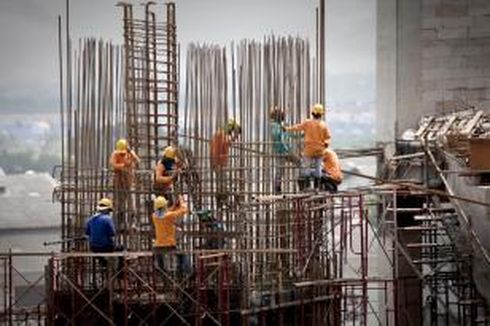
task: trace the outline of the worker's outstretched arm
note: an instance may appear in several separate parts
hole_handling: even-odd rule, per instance
[[[138,164],[140,163],[140,159],[138,155],[134,152],[135,151],[131,149],[129,152],[130,152],[130,154],[135,162]]]
[[[166,213],[164,218],[169,220],[172,223],[174,223],[179,219],[185,216],[188,212],[187,204],[185,202],[182,197],[180,195],[178,201],[172,210],[170,210]]]
[[[285,128],[286,131],[304,131],[305,126],[305,122],[301,122],[303,123],[296,124],[292,126],[286,127]]]

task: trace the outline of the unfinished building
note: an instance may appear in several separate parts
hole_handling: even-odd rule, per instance
[[[59,186],[54,194],[61,203],[62,251],[42,254],[49,258],[45,276],[45,300],[39,305],[27,307],[19,304],[24,293],[14,292],[13,279],[23,276],[16,268],[16,260],[41,253],[7,253],[0,256],[3,278],[2,324],[94,325],[358,325],[486,325],[490,321],[485,281],[490,261],[484,239],[475,227],[475,216],[489,207],[487,198],[455,192],[453,174],[466,173],[477,182],[486,182],[485,159],[474,155],[488,132],[489,117],[481,110],[470,110],[422,118],[417,129],[403,137],[391,154],[381,149],[339,151],[340,157],[378,156],[381,163],[378,178],[350,173],[372,181],[368,186],[346,189],[336,194],[297,191],[297,166],[280,166],[269,139],[268,110],[272,104],[285,108],[288,124],[305,119],[311,104],[324,101],[324,1],[320,1],[318,42],[312,51],[308,40],[296,37],[267,36],[263,41],[245,40],[229,46],[191,44],[186,52],[184,65],[177,41],[176,5],[147,3],[140,6],[120,3],[124,37],[123,47],[87,38],[74,47],[68,37],[67,56],[61,71],[67,92],[62,93],[63,160],[58,174]],[[188,261],[191,269],[185,274],[177,270],[163,271],[155,265],[152,249],[154,232],[151,223],[154,165],[168,144],[177,145],[184,168],[175,190],[186,198],[191,210],[180,226],[179,246],[174,259]],[[126,249],[108,254],[91,254],[83,237],[86,218],[92,214],[98,200],[105,196],[113,198],[117,240]],[[209,139],[231,117],[238,119],[243,127],[241,137],[232,145],[223,194],[210,167]],[[117,139],[125,136],[141,159],[133,186],[123,191],[115,187],[108,160]],[[274,195],[274,171],[278,168],[286,169],[281,195]],[[198,216],[208,214],[223,226],[218,229],[207,229]],[[102,256],[111,259],[118,268],[104,268],[94,259]],[[465,172],[450,166],[452,161],[469,168]],[[301,151],[301,141],[293,140],[296,151]],[[185,83],[180,83],[182,64],[185,72]]]

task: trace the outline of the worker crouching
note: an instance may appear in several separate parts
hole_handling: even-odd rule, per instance
[[[113,208],[111,199],[103,198],[98,203],[96,214],[90,217],[85,226],[85,234],[88,238],[90,251],[94,253],[111,253],[115,251],[115,245],[114,238],[116,234],[116,230],[112,219],[111,214]],[[108,260],[103,257],[96,257],[95,261],[98,261],[100,265],[103,269],[106,269],[108,265]],[[95,278],[95,263],[94,266],[94,276]]]
[[[169,274],[173,268],[173,258],[175,254],[177,242],[176,239],[176,223],[186,215],[188,211],[186,203],[180,195],[171,207],[167,209],[168,205],[166,198],[162,196],[157,196],[154,201],[154,211],[152,217],[152,219],[155,231],[154,248],[154,252],[158,268]],[[181,266],[180,263],[177,267],[178,272],[188,268],[185,266]]]
[[[328,147],[328,143],[326,143],[325,148],[323,154],[322,175],[321,180],[321,189],[327,191],[331,193],[336,193],[338,190],[338,185],[340,185],[343,179],[343,175],[341,169],[340,162],[336,153]]]

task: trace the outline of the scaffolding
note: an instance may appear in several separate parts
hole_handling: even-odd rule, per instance
[[[276,105],[285,109],[286,125],[306,119],[310,105],[324,97],[324,61],[311,56],[325,51],[318,48],[311,52],[309,42],[299,37],[266,36],[263,41],[245,40],[227,47],[192,43],[186,51],[184,106],[179,108],[180,49],[177,44],[176,9],[172,2],[160,6],[148,1],[140,7],[120,2],[123,21],[124,47],[89,39],[79,41],[76,51],[68,47],[66,63],[66,106],[62,106],[63,161],[56,173],[59,183],[55,193],[61,204],[61,253],[0,253],[2,306],[0,322],[7,324],[83,325],[88,324],[127,325],[463,325],[489,324],[486,304],[475,287],[471,269],[471,255],[476,249],[486,256],[475,234],[462,232],[459,224],[466,221],[460,202],[484,203],[456,196],[440,172],[439,155],[431,142],[439,138],[435,130],[464,128],[470,134],[481,124],[482,114],[424,120],[418,133],[422,151],[401,150],[388,161],[388,179],[370,177],[375,183],[333,194],[312,189],[300,193],[297,182],[300,167],[274,152],[270,134],[269,107]],[[176,145],[184,168],[174,188],[189,203],[190,213],[179,225],[178,249],[169,254],[173,262],[171,269],[162,270],[155,262],[152,243],[153,168],[166,145]],[[90,253],[83,237],[85,223],[101,196],[115,199],[114,216],[121,251],[110,253]],[[107,162],[115,142],[119,137],[125,137],[141,159],[131,187],[119,188]],[[211,168],[209,143],[214,134],[231,118],[239,120],[243,130],[231,147],[229,161],[222,178]],[[24,292],[35,291],[41,279],[30,280],[15,266],[18,258],[48,257],[44,279],[46,291],[37,304],[26,309],[19,304],[25,293],[16,290],[13,279],[16,275],[25,281]],[[338,152],[341,157],[382,156],[382,148]],[[274,194],[274,183],[278,172],[282,174],[282,193]],[[301,140],[291,139],[293,152],[301,152]],[[211,227],[201,220],[204,213],[217,223]],[[434,174],[444,187],[430,187]]]

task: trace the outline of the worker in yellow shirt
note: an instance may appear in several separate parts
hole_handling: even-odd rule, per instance
[[[169,202],[170,207],[173,203],[174,184],[178,176],[180,171],[179,164],[177,157],[177,151],[175,147],[171,146],[167,146],[164,150],[161,160],[158,161],[155,167],[154,180],[154,191],[157,196],[164,196]]]
[[[326,148],[324,149],[323,156],[321,187],[322,189],[330,192],[331,193],[336,193],[338,190],[338,185],[343,181],[343,175],[341,169],[340,162],[336,153],[332,150],[328,148],[328,144],[326,144]]]
[[[167,209],[167,202],[166,198],[162,196],[157,196],[154,201],[154,212],[152,216],[152,221],[155,229],[154,250],[158,267],[164,271],[168,272],[172,269],[173,263],[173,255],[176,249],[176,223],[186,215],[188,211],[186,203],[180,195],[173,205]]]
[[[322,117],[323,118],[325,111],[322,104],[315,104],[311,110],[312,119],[308,119],[299,124],[288,127],[284,127],[286,131],[300,131],[304,133],[304,146],[302,160],[302,168],[300,172],[300,178],[299,182],[300,190],[307,188],[309,182],[309,178],[313,176],[315,183],[315,187],[319,186],[321,175],[324,146],[325,142],[329,142],[331,138],[330,131]]]
[[[114,174],[113,182],[114,192],[114,203],[116,213],[120,213],[124,209],[124,205],[128,203],[128,209],[132,210],[133,205],[130,199],[130,191],[135,178],[135,169],[140,160],[138,156],[130,147],[126,139],[119,139],[116,143],[116,148],[111,155],[109,163]]]

